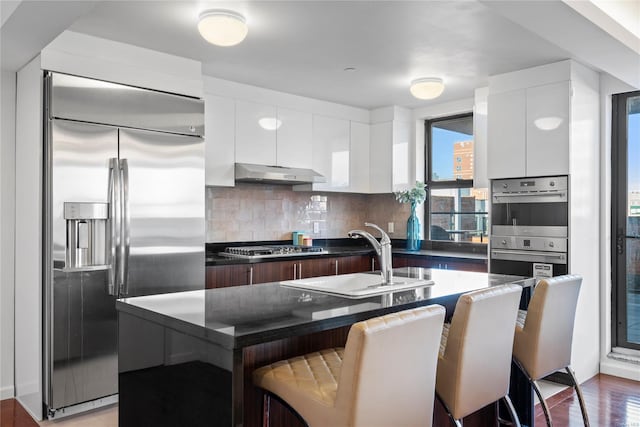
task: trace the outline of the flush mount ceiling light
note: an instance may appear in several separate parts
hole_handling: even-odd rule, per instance
[[[237,44],[244,40],[248,32],[248,28],[244,16],[234,11],[221,9],[204,10],[199,17],[198,29],[202,37],[210,43],[220,46],[232,46]]]
[[[413,96],[419,99],[427,100],[436,98],[441,95],[444,89],[444,84],[442,78],[419,78],[411,82],[410,91]]]

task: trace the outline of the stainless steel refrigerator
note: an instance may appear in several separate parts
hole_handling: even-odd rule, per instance
[[[70,414],[117,401],[117,323],[115,300],[120,297],[204,289],[204,194],[204,103],[199,99],[56,73],[45,73],[44,249],[44,384],[45,407],[48,418]]]

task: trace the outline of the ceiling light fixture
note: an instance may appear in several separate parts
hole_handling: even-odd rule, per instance
[[[411,82],[410,91],[413,96],[419,99],[427,100],[436,98],[441,95],[444,89],[444,84],[442,78],[420,78],[414,80]]]
[[[244,16],[234,11],[222,9],[212,9],[203,11],[199,16],[198,30],[203,38],[210,43],[219,46],[233,46],[243,41],[249,31]]]

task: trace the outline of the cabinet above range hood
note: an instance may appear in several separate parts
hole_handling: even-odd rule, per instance
[[[259,164],[235,163],[235,178],[236,182],[248,182],[274,184],[305,184],[322,183],[326,182],[326,178],[318,173],[310,169],[294,168],[288,167],[257,165]]]

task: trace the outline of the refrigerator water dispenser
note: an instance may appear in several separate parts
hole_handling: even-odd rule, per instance
[[[67,237],[66,242],[66,254],[65,259],[66,269],[95,269],[98,265],[106,268],[107,258],[106,248],[107,224],[109,216],[108,203],[84,202],[64,202],[64,218],[66,222]]]

